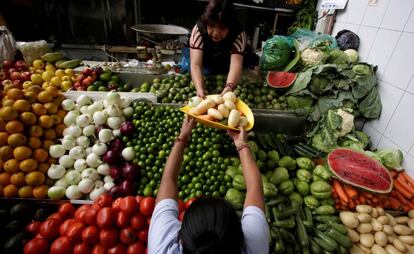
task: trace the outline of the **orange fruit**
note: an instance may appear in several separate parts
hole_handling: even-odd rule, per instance
[[[38,164],[37,160],[30,158],[28,159],[26,159],[20,162],[19,166],[20,170],[26,173],[28,173],[34,171],[38,168]]]
[[[0,146],[6,145],[8,144],[8,140],[9,134],[6,132],[2,131],[1,133],[0,131]]]
[[[42,162],[44,163],[40,163],[38,167],[38,171],[42,172],[42,173],[46,174],[50,166],[50,164],[46,162]]]
[[[58,108],[57,104],[50,102],[46,103],[45,102],[44,106],[46,109],[49,115],[50,114],[55,114],[58,110],[59,106]]]
[[[61,123],[62,124],[58,124],[55,128],[56,134],[60,137],[64,136],[63,135],[63,132],[66,127],[65,125]]]
[[[5,187],[4,186],[3,193],[4,197],[8,197],[9,198],[13,197],[17,197],[18,193],[18,190],[16,186],[11,184],[10,184]]]
[[[54,86],[48,86],[50,87],[46,88],[45,92],[49,93],[52,97],[57,97],[59,94],[59,89]]]
[[[13,106],[13,105],[15,102],[15,100],[9,99],[6,97],[4,97],[2,101],[2,106],[4,107],[9,106]]]
[[[54,87],[60,88],[61,80],[61,78],[56,76],[54,77],[50,80],[50,81]]]
[[[33,158],[38,162],[40,163],[45,162],[46,162],[49,156],[49,154],[47,150],[40,148],[39,148],[35,150],[33,154]]]
[[[3,173],[0,173],[0,185],[5,186],[9,184],[10,184],[11,177],[9,173],[5,172],[1,172]]]
[[[62,121],[62,119],[56,114],[51,114],[53,115],[49,115],[52,117],[53,121],[53,125],[56,125],[61,123]]]
[[[41,199],[47,198],[47,194],[49,186],[47,185],[40,185],[42,186],[38,186],[33,189],[33,197],[36,198],[43,198]]]
[[[44,174],[38,171],[33,171],[26,175],[25,180],[25,182],[29,185],[34,187],[42,185],[45,182],[46,178]]]
[[[42,146],[42,142],[39,138],[35,137],[29,137],[28,144],[28,146],[32,148],[32,149],[36,149],[41,147]]]
[[[32,151],[29,147],[25,146],[20,146],[16,148],[13,151],[14,158],[20,161],[24,160],[28,158],[32,155]]]
[[[37,122],[37,118],[35,114],[31,112],[25,112],[20,114],[20,120],[25,124],[30,126],[35,124]]]
[[[13,157],[13,148],[10,146],[4,146],[0,147],[0,159],[4,161],[5,161]]]
[[[29,186],[25,185],[27,186],[24,186],[18,189],[18,196],[21,198],[29,198],[33,197],[33,187]]]
[[[60,92],[57,96],[57,97],[54,98],[53,103],[55,103],[57,105],[61,105],[62,102],[64,102],[62,101],[66,99],[64,95],[61,93]]]
[[[53,100],[53,96],[49,93],[45,91],[43,91],[39,93],[37,98],[39,102],[44,103],[51,102]]]
[[[17,133],[22,133],[24,129],[24,124],[21,122],[17,120],[12,120],[7,123],[5,127],[7,132],[12,133],[10,134]]]
[[[20,100],[15,101],[13,105],[14,108],[20,113],[26,112],[30,111],[31,107],[31,105],[28,101],[23,99],[18,99]]]
[[[32,111],[36,116],[40,116],[45,115],[47,114],[47,110],[44,106],[44,105],[39,103],[35,103],[33,104],[32,105]]]
[[[62,109],[59,109],[57,113],[55,114],[57,115],[63,120],[65,117],[67,113],[67,112]]]
[[[27,140],[26,136],[24,134],[20,133],[13,133],[8,137],[7,141],[10,146],[14,148],[15,147],[21,146],[26,144]]]
[[[43,143],[42,148],[46,149],[48,151],[50,147],[50,146],[54,144],[54,141],[52,140],[44,140]]]
[[[52,64],[54,63],[47,63],[45,69],[46,71],[53,72],[53,77],[54,75],[55,70],[56,72],[56,67]]]
[[[0,131],[5,131],[5,126],[6,122],[0,117]]]
[[[53,125],[53,120],[51,116],[47,115],[43,115],[39,117],[38,121],[38,125],[43,128],[46,128],[47,129],[52,127]]]
[[[36,94],[36,98],[37,100],[37,95],[42,91],[43,91],[42,87],[39,85],[34,85],[30,87],[26,90],[29,91],[31,91],[35,93]]]
[[[18,187],[24,186],[26,184],[25,181],[25,173],[21,172],[17,172],[17,173],[12,174],[10,178],[10,180],[11,184],[12,184]]]
[[[7,106],[0,109],[0,118],[1,118],[6,122],[14,120],[18,118],[18,113],[14,108],[10,106]]]
[[[58,164],[58,159],[56,158],[49,157],[47,161],[48,161],[49,164]]]
[[[65,73],[63,69],[57,69],[55,72],[55,76],[61,78],[65,75]]]
[[[24,93],[21,89],[15,88],[11,88],[13,89],[8,90],[6,94],[6,95],[9,99],[16,100],[23,99],[24,97]]]
[[[51,71],[45,71],[42,73],[42,77],[43,81],[50,81],[54,76],[54,70],[53,72]]]
[[[43,130],[40,126],[36,125],[34,125],[30,127],[29,132],[29,136],[36,137],[41,137],[43,134]]]
[[[51,129],[46,129],[44,132],[44,136],[43,134],[44,139],[49,140],[55,140],[57,136],[55,131],[52,127]]]
[[[10,159],[6,161],[4,165],[4,171],[10,174],[13,174],[19,172],[20,168],[19,167],[20,162],[16,159]]]
[[[33,91],[28,91],[26,92],[25,93],[25,98],[28,102],[33,103],[37,102],[37,93],[36,93]]]

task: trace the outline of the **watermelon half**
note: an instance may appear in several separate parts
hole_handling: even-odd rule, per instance
[[[360,152],[354,150],[342,148],[338,148],[329,153],[327,157],[327,162],[332,173],[341,181],[354,186],[377,193],[388,193],[392,190],[393,184],[393,179],[389,172],[380,162]]]
[[[275,88],[282,89],[286,89],[291,87],[295,81],[297,77],[296,73],[289,72],[273,71],[268,71],[266,78],[267,84],[272,87]]]

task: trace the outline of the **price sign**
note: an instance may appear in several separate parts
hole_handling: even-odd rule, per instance
[[[344,9],[348,1],[349,0],[322,0],[322,2],[320,8],[321,9]]]

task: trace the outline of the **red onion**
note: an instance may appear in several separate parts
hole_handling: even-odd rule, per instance
[[[133,182],[128,180],[125,180],[121,183],[121,187],[125,196],[129,195],[133,195],[134,193],[134,184]]]
[[[104,153],[103,158],[104,162],[105,162],[109,164],[114,164],[118,163],[121,158],[120,153],[120,152],[113,150],[109,150]]]
[[[125,196],[124,193],[124,191],[122,187],[120,186],[122,185],[117,185],[113,186],[109,191],[109,194],[114,198],[119,198],[117,197]]]
[[[122,123],[120,128],[121,134],[125,136],[129,136],[133,135],[135,131],[135,127],[133,123],[129,121],[126,121]]]
[[[121,178],[122,176],[122,170],[120,168],[116,167],[112,167],[111,169],[110,167],[109,173],[110,171],[110,176],[115,180]]]
[[[112,150],[118,152],[120,154],[122,151],[124,147],[124,146],[123,142],[119,139],[115,139],[111,142],[110,146],[110,150]]]
[[[139,173],[139,169],[137,165],[133,163],[129,162],[125,163],[122,169],[122,174],[126,179],[131,180],[136,180],[136,177],[137,179]]]

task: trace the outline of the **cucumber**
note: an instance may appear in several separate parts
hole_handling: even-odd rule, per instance
[[[296,242],[296,239],[294,235],[285,229],[284,228],[280,228],[279,231],[284,241],[289,242],[287,243],[291,243]]]
[[[271,207],[278,205],[279,203],[283,203],[288,201],[288,199],[284,196],[280,195],[278,196],[275,198],[274,198],[268,202],[267,201],[268,206],[272,206]]]
[[[334,222],[338,223],[340,222],[339,217],[332,215],[318,215],[313,217],[314,219],[315,220],[319,222],[327,223]]]
[[[315,154],[311,153],[304,149],[299,145],[298,146],[297,144],[293,146],[294,151],[300,156],[303,157],[311,158],[315,158]]]
[[[333,238],[338,244],[348,249],[352,247],[353,243],[351,240],[351,239],[335,230],[336,229],[330,228],[326,233],[329,237]]]
[[[316,229],[315,232],[316,237],[315,240],[324,250],[330,251],[334,251],[338,249],[339,247],[336,241],[329,236],[325,233],[321,231]]]
[[[326,222],[326,224],[324,223],[320,223],[322,224],[318,224],[316,227],[318,230],[325,231],[329,230],[331,228]]]
[[[281,216],[277,218],[281,219],[284,219],[290,217],[295,214],[298,213],[298,208],[296,207],[290,207],[286,209],[281,212],[279,212],[279,216]]]
[[[348,249],[344,248],[346,247],[340,246],[339,245],[338,253],[341,254],[348,254]]]
[[[312,228],[313,228],[314,225],[313,220],[312,212],[311,212],[310,208],[306,207],[304,207],[305,216],[307,224],[309,224],[309,227]]]
[[[315,239],[310,239],[310,246],[312,254],[322,254],[323,252],[323,251],[319,245],[313,240]]]
[[[344,225],[337,223],[333,222],[329,222],[329,225],[338,232],[345,236],[348,235],[348,231],[346,227]]]
[[[296,226],[298,235],[298,239],[301,246],[303,247],[307,247],[309,244],[308,236],[304,225],[303,224],[302,220],[299,215],[300,214],[296,214]]]
[[[280,228],[288,228],[290,229],[295,227],[295,220],[293,219],[285,219],[287,220],[282,220],[273,222],[272,224],[277,227]]]

